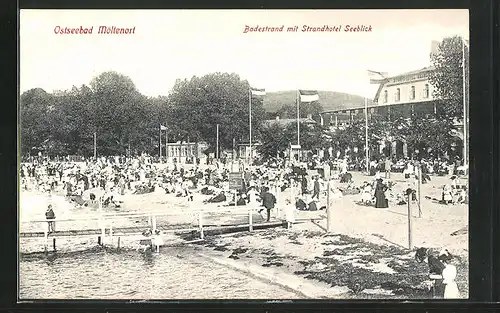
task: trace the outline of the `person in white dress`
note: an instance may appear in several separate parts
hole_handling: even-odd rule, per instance
[[[372,185],[366,182],[365,181],[361,195],[361,203],[366,204],[367,204],[371,203],[373,196],[373,190]]]
[[[457,275],[457,270],[455,266],[453,265],[443,261],[444,265],[445,263],[445,267],[443,270],[442,274],[443,282],[441,282],[445,285],[444,292],[444,299],[459,299],[461,298],[459,290],[456,281],[455,283],[455,279]]]

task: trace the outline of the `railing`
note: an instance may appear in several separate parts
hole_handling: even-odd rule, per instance
[[[204,239],[204,215],[210,213],[226,213],[228,212],[239,215],[241,214],[248,215],[248,225],[249,231],[253,231],[254,226],[253,219],[253,213],[260,208],[258,207],[245,207],[229,206],[224,208],[212,209],[197,209],[188,211],[166,212],[151,211],[147,212],[132,212],[116,213],[112,214],[106,213],[90,216],[71,218],[65,218],[46,220],[34,220],[23,222],[21,223],[40,223],[43,225],[49,222],[72,222],[79,221],[83,222],[98,221],[98,226],[101,231],[101,234],[98,238],[99,245],[106,236],[106,230],[109,229],[109,237],[113,239],[113,222],[118,218],[127,218],[148,217],[148,224],[151,228],[154,235],[157,229],[157,217],[164,216],[193,215],[197,215],[198,224],[196,228],[195,227],[187,229],[171,229],[176,232],[183,231],[188,231],[198,229],[201,239]],[[43,227],[43,231],[45,240],[45,249],[47,249],[48,237],[49,234],[48,227]],[[238,225],[239,227],[246,226],[246,224],[242,225]],[[54,251],[55,249],[55,237],[54,239]],[[77,229],[83,231],[84,229]]]

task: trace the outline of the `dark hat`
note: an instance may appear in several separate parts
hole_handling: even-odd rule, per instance
[[[427,256],[428,249],[426,248],[420,248],[416,250],[415,258],[418,263],[422,263],[425,259]]]

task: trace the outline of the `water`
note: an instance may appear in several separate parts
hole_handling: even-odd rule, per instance
[[[21,256],[19,270],[20,299],[179,299],[295,299],[301,296],[282,287],[250,277],[243,273],[212,262],[197,255],[197,248],[188,246],[163,247],[160,253],[143,253],[134,249],[134,239],[122,238],[122,246],[129,248],[119,251],[96,249],[96,238],[88,238],[61,238],[57,240],[58,253],[51,252],[47,255],[34,253],[43,250],[43,238],[20,239],[20,251],[27,254]],[[54,196],[49,200],[40,195],[24,193],[21,198],[20,205],[21,231],[32,231],[34,226],[25,220],[42,219],[47,201],[57,204],[57,217],[73,217],[88,213],[81,210],[74,211],[70,204],[65,202],[63,198]]]
[[[300,296],[282,288],[247,276],[242,273],[208,261],[195,255],[194,248],[167,247],[160,253],[143,253],[134,251],[114,252],[104,251],[79,253],[75,255],[58,257],[54,255],[34,257],[20,261],[20,299],[209,299],[213,298],[224,299],[292,299]]]

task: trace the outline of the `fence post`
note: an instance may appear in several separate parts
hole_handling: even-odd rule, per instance
[[[250,232],[253,231],[253,211],[251,208],[249,211],[249,230]]]
[[[411,205],[412,193],[410,192],[408,192],[407,200],[408,206],[408,242],[409,250],[413,249],[412,248],[412,214]]]
[[[203,224],[203,214],[201,210],[199,213],[199,224],[200,238],[203,239],[204,239]]]
[[[418,168],[418,183],[417,188],[418,196],[417,201],[418,199],[418,204],[419,218],[423,217],[422,216],[421,201],[421,189],[422,175],[421,164]]]
[[[276,192],[277,211],[278,219],[283,219],[283,209],[281,205],[280,206],[281,189],[280,184],[281,186],[281,181],[279,180],[277,185]]]
[[[101,244],[104,245],[105,231],[105,224],[104,219],[101,214]]]
[[[110,221],[110,227],[109,232],[111,244],[113,243],[113,225],[112,227],[113,221]]]

